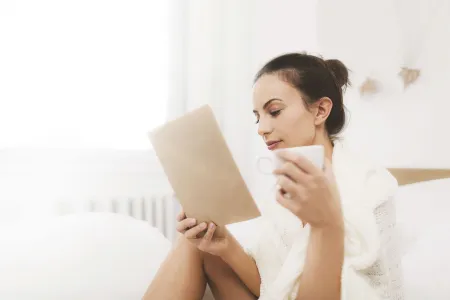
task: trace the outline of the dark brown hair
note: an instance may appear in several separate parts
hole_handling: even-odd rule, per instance
[[[328,135],[333,139],[336,135],[340,133],[344,126],[346,121],[346,117],[345,108],[343,102],[343,93],[350,83],[348,77],[348,70],[344,64],[340,61],[335,59],[325,60],[320,57],[303,53],[289,53],[277,57],[265,64],[255,77],[255,82],[262,76],[266,74],[275,74],[298,90],[303,97],[307,106],[314,103],[323,97],[329,97],[333,103],[332,109],[325,124]]]

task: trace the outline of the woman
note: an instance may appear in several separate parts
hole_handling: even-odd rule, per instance
[[[268,204],[263,213],[260,237],[254,247],[245,250],[225,228],[218,228],[213,224],[198,223],[181,213],[178,217],[178,231],[183,235],[160,269],[143,299],[201,299],[208,283],[216,299],[366,299],[377,299],[394,296],[389,294],[392,280],[386,270],[393,264],[380,257],[378,233],[381,221],[377,217],[377,207],[383,207],[395,190],[396,182],[386,170],[377,168],[345,152],[336,137],[345,125],[345,113],[343,103],[343,90],[348,84],[348,70],[339,60],[327,60],[307,54],[291,53],[272,59],[257,74],[254,86],[253,102],[258,131],[270,150],[309,145],[324,145],[326,160],[324,171],[317,168],[305,158],[281,151],[276,152],[286,163],[274,172],[278,180],[276,196],[277,204]]]

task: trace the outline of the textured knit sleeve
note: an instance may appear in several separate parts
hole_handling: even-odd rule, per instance
[[[372,267],[363,271],[370,279],[372,285],[379,293],[383,299],[396,300],[404,300],[403,296],[401,258],[399,254],[399,250],[398,243],[399,239],[396,227],[395,195],[397,188],[397,183],[394,177],[389,174],[387,170],[378,170],[384,177],[391,177],[392,183],[390,187],[391,190],[383,196],[377,194],[378,183],[375,176],[369,180],[369,190],[373,191],[375,197],[374,212],[379,232],[381,245],[380,250],[379,257]]]

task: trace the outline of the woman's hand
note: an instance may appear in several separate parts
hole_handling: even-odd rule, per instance
[[[214,255],[222,257],[226,255],[232,242],[232,237],[226,228],[217,227],[213,222],[208,224],[204,222],[199,224],[198,225],[196,220],[192,218],[187,218],[183,210],[177,217],[178,224],[177,225],[177,231],[184,235],[184,237],[196,246],[201,251]]]
[[[240,281],[242,281],[252,294],[259,296],[261,280],[257,266],[255,262],[244,250],[239,243],[229,231],[224,227],[217,226],[213,223],[209,223],[208,227],[206,223],[197,224],[196,220],[191,218],[187,218],[183,210],[177,217],[178,222],[177,229],[182,234],[201,251],[220,257],[234,272]]]
[[[278,177],[278,182],[277,201],[283,206],[293,213],[304,223],[308,223],[312,227],[318,228],[333,227],[343,227],[343,218],[342,214],[339,194],[334,176],[332,170],[330,162],[325,158],[325,167],[322,171],[314,165],[305,157],[286,151],[279,151],[277,155],[286,162],[279,168],[273,171]]]

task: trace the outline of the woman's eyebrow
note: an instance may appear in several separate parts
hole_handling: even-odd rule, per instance
[[[263,106],[263,109],[266,109],[267,106],[274,101],[279,100],[277,101],[282,101],[281,99],[277,98],[272,98],[266,102]],[[253,110],[253,113],[257,113],[257,111],[255,110]]]

